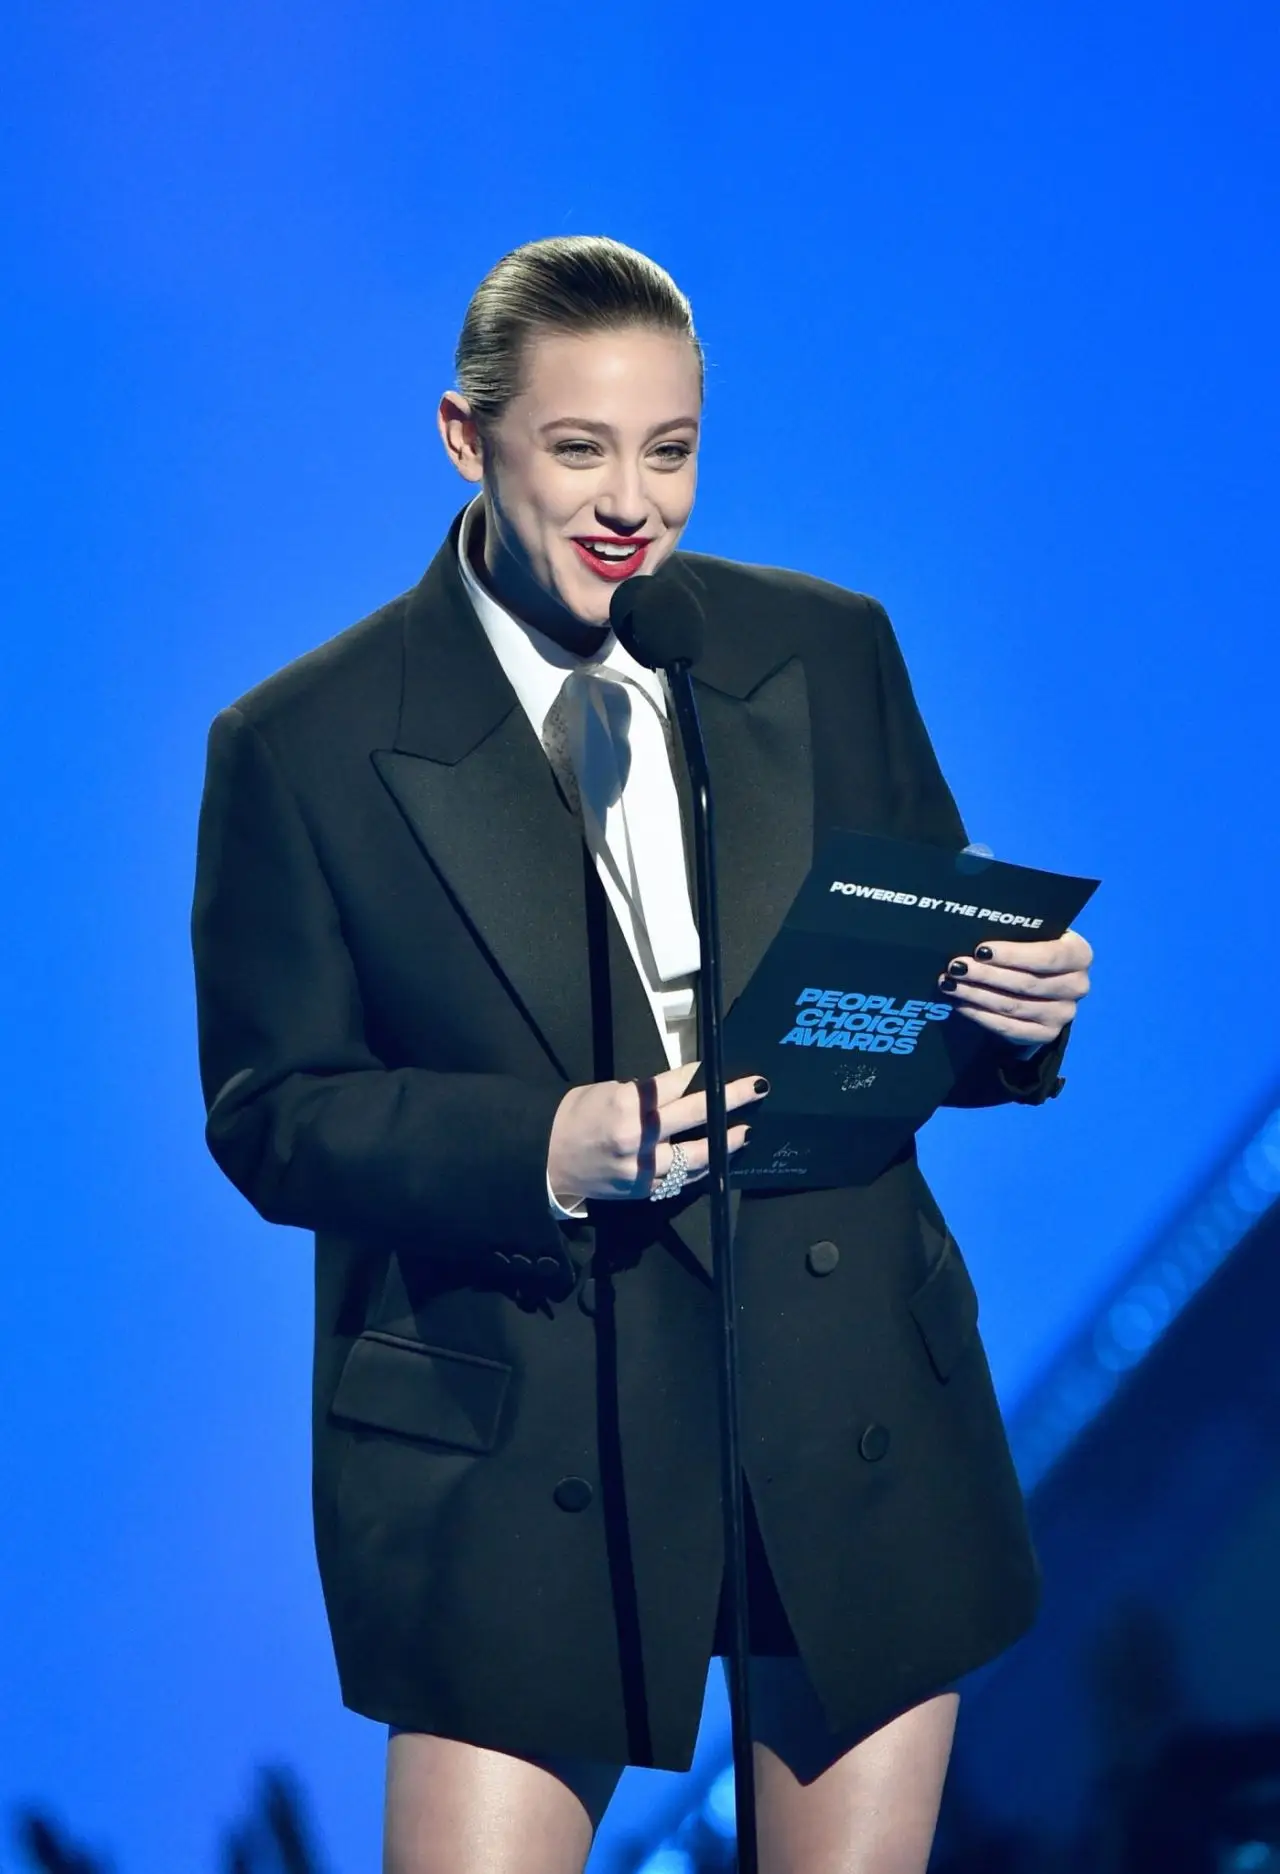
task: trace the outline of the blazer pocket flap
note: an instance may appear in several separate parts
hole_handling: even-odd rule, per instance
[[[942,1256],[921,1286],[912,1294],[909,1304],[938,1377],[945,1381],[976,1332],[978,1317],[978,1295],[955,1241],[948,1233]]]
[[[369,1329],[356,1340],[345,1362],[331,1407],[334,1418],[483,1454],[493,1448],[512,1369],[505,1364]]]

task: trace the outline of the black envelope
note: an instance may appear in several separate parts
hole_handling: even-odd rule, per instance
[[[983,1050],[1004,1050],[996,1038],[959,1013],[937,982],[947,963],[988,939],[1036,941],[1060,937],[1092,895],[1098,883],[917,843],[833,830],[822,840],[812,869],[754,975],[725,1017],[726,1078],[761,1072],[772,1082],[770,1095],[748,1112],[753,1136],[731,1159],[730,1183],[748,1189],[842,1186],[870,1181],[895,1157]],[[700,1066],[690,1090],[704,1085]]]

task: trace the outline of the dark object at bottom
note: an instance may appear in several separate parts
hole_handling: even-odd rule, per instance
[[[750,1650],[753,1656],[797,1656],[798,1648],[779,1595],[764,1547],[749,1487],[744,1475],[745,1542]],[[729,1648],[729,1627],[724,1576],[717,1613],[712,1650],[715,1655],[727,1655]]]

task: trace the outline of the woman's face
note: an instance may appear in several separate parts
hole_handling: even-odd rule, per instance
[[[484,563],[493,590],[531,622],[552,624],[566,613],[580,625],[606,622],[612,594],[622,579],[653,571],[674,549],[693,507],[701,399],[698,362],[692,342],[677,334],[631,327],[585,335],[541,334],[526,348],[522,392],[506,407],[485,448],[475,435],[465,400],[454,393],[441,404],[441,427],[449,453],[468,480],[483,480],[485,501]]]

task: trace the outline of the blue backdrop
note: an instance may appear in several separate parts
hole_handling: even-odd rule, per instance
[[[205,730],[217,707],[418,578],[463,494],[439,453],[432,417],[468,292],[500,252],[548,232],[604,230],[654,253],[691,293],[711,362],[702,489],[688,545],[804,568],[879,595],[896,622],[937,747],[972,832],[1004,856],[1104,877],[1083,926],[1099,956],[1062,1100],[1042,1110],[941,1116],[921,1152],[980,1283],[987,1344],[1009,1406],[1271,1083],[1280,1057],[1280,1008],[1265,962],[1280,910],[1275,841],[1276,12],[1263,4],[833,7],[806,10],[660,3],[621,19],[570,4],[119,0],[110,9],[58,0],[5,16],[4,194],[5,638],[7,1309],[0,1594],[0,1802],[46,1795],[135,1874],[212,1866],[212,1829],[238,1809],[261,1757],[291,1760],[311,1785],[336,1869],[371,1866],[380,1792],[381,1735],[339,1707],[310,1551],[307,1464],[309,1239],[263,1225],[215,1171],[202,1143],[187,925]]]

